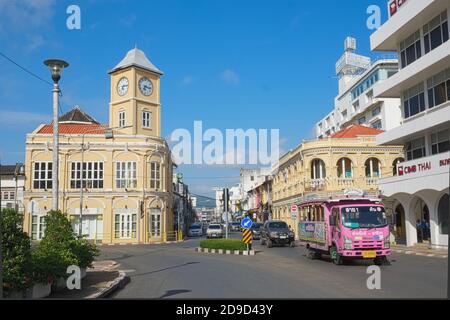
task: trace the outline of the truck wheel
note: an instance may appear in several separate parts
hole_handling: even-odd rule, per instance
[[[374,261],[375,265],[380,266],[386,265],[390,265],[390,263],[387,258],[388,257],[384,256],[382,257],[378,257],[374,259]]]
[[[267,246],[268,248],[272,248],[273,246],[273,242],[269,239],[267,242]]]
[[[265,241],[262,237],[260,240],[260,245],[265,245]]]
[[[341,255],[337,252],[337,247],[334,245],[333,245],[330,251],[331,255],[331,257],[333,264],[337,265],[341,265],[343,264],[343,260]]]
[[[310,248],[309,250],[308,248],[307,257],[312,260],[316,259],[316,254],[315,250],[314,250]]]

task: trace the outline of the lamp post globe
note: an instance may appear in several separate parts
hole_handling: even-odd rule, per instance
[[[66,61],[58,59],[49,59],[44,61],[44,64],[50,69],[52,77],[54,83],[58,83],[61,77],[61,75],[64,69],[68,67],[69,65]]]

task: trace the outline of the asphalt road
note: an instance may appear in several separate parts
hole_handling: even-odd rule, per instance
[[[115,294],[114,298],[177,298],[182,299],[198,298],[202,299],[209,298],[377,298],[444,298],[446,294],[446,278],[447,266],[446,259],[397,254],[390,257],[391,265],[381,267],[381,290],[368,290],[367,285],[367,267],[372,264],[368,262],[352,262],[343,266],[335,266],[325,257],[321,260],[308,260],[304,247],[275,247],[270,249],[255,243],[254,249],[262,251],[255,256],[238,256],[216,255],[196,253],[194,248],[198,246],[199,239],[190,239],[183,243],[157,246],[142,245],[126,246],[102,247],[100,259],[114,260],[120,263],[120,269],[126,271],[131,280],[125,288]]]

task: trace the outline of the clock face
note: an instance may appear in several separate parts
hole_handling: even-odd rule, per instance
[[[144,77],[139,80],[139,88],[142,94],[146,95],[144,96],[149,96],[152,94],[153,90],[153,86],[152,82],[148,78]]]
[[[127,78],[125,77],[124,77],[120,79],[117,85],[117,91],[120,96],[122,96],[126,94],[128,90],[129,86],[129,82]]]

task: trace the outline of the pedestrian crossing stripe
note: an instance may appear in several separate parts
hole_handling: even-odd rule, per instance
[[[251,244],[253,239],[253,235],[252,230],[248,229],[246,229],[242,231],[243,237],[242,241],[246,244]]]

